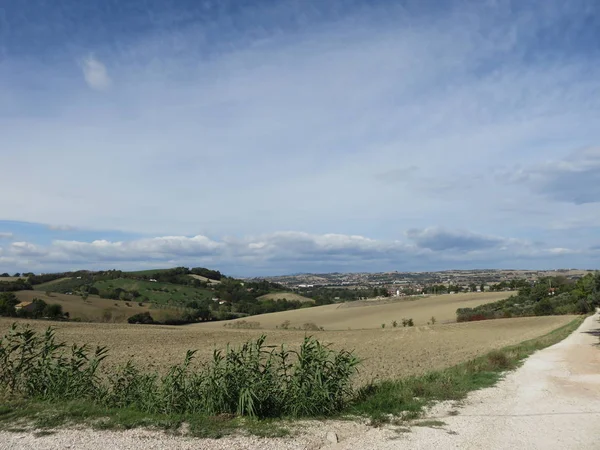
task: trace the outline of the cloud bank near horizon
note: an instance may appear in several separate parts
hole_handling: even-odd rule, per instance
[[[447,268],[460,266],[493,268],[499,262],[515,261],[523,267],[534,266],[545,268],[559,267],[570,256],[577,254],[591,259],[598,251],[593,249],[572,249],[556,247],[510,238],[477,234],[468,231],[429,228],[420,230],[412,229],[405,233],[405,239],[390,241],[377,240],[358,235],[326,234],[319,235],[292,231],[272,233],[240,239],[227,237],[217,240],[202,235],[190,236],[167,236],[117,241],[101,239],[88,241],[68,240],[55,240],[45,245],[38,245],[30,242],[13,240],[0,246],[0,267],[9,267],[13,270],[42,272],[53,270],[100,269],[114,268],[127,269],[154,268],[172,266],[204,266],[218,268],[226,273],[245,276],[291,273],[301,271],[307,272],[346,271],[425,270],[433,264],[443,265]]]

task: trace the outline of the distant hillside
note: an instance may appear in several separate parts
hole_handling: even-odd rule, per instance
[[[257,299],[262,300],[281,300],[296,301],[304,303],[315,303],[315,300],[292,292],[278,292],[276,293],[272,293],[261,296]]]
[[[174,308],[160,308],[154,305],[147,303],[140,305],[139,302],[126,302],[100,298],[97,296],[89,296],[85,300],[77,295],[70,295],[53,293],[49,296],[42,292],[36,291],[20,291],[15,293],[18,299],[23,302],[27,301],[31,301],[35,298],[41,299],[49,304],[58,304],[62,306],[64,312],[68,312],[71,319],[94,322],[126,323],[129,316],[144,312],[150,312],[155,320],[163,320],[181,316],[181,311]]]
[[[472,307],[493,302],[510,296],[513,292],[502,292],[500,293],[469,293],[452,295],[448,294],[428,297],[419,297],[415,299],[401,299],[388,303],[362,303],[355,306],[354,302],[321,306],[257,315],[241,320],[257,324],[256,328],[265,329],[287,328],[310,329],[317,327],[322,327],[326,330],[371,329],[381,329],[382,323],[388,328],[393,328],[393,320],[402,328],[402,319],[413,319],[415,326],[427,325],[433,316],[437,324],[452,322],[456,322],[456,312],[457,308]],[[211,328],[230,327],[235,328],[239,320],[193,325]]]

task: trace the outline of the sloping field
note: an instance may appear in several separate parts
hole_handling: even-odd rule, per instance
[[[26,277],[12,277],[8,276],[10,277],[0,277],[0,282],[11,282],[16,281],[20,279],[26,279]]]
[[[79,295],[70,295],[54,293],[49,297],[44,292],[38,291],[24,290],[15,293],[19,300],[24,301],[31,301],[35,298],[41,299],[49,304],[54,303],[61,305],[64,312],[68,312],[71,319],[80,319],[84,321],[122,323],[126,322],[129,317],[138,313],[149,311],[155,320],[161,320],[167,317],[178,316],[178,312],[173,309],[153,309],[154,305],[145,304],[141,306],[136,302],[132,301],[128,302],[116,300],[105,299],[90,295],[85,301]]]
[[[308,302],[312,303],[316,302],[312,299],[292,292],[281,292],[275,293],[266,294],[257,298],[260,300],[280,300],[285,299],[289,301],[296,301],[304,303]]]
[[[260,323],[259,329],[274,329],[286,321],[290,321],[289,328],[300,328],[307,323],[312,323],[327,330],[369,329],[378,328],[385,322],[386,327],[391,327],[394,320],[401,323],[403,318],[412,318],[415,325],[426,325],[434,316],[437,323],[452,322],[456,321],[456,309],[466,307],[473,307],[509,297],[514,292],[488,292],[484,293],[449,294],[427,297],[415,297],[408,299],[377,301],[351,302],[253,316],[244,320]],[[210,322],[194,326],[213,328],[223,328],[223,322]]]
[[[151,282],[149,281],[120,278],[106,281],[98,281],[94,283],[95,287],[102,291],[120,288],[129,291],[138,291],[142,297],[147,297],[149,301],[158,304],[168,305],[177,304],[184,304],[189,301],[194,300],[209,299],[214,295],[212,291],[208,289],[197,288],[175,284],[160,282]]]
[[[375,379],[395,378],[448,367],[495,349],[514,344],[543,335],[573,320],[574,316],[548,316],[493,320],[407,328],[317,332],[311,333],[324,343],[331,343],[333,348],[354,349],[363,360],[356,383],[365,383]],[[121,365],[130,359],[142,366],[164,371],[169,365],[183,361],[187,349],[198,349],[197,358],[201,361],[209,361],[215,348],[224,349],[228,343],[237,344],[256,338],[263,333],[259,330],[208,329],[194,325],[176,327],[141,325],[30,321],[22,321],[41,331],[52,325],[56,327],[58,339],[73,342],[108,346],[109,352],[108,364]],[[305,336],[305,332],[274,330],[267,333],[267,344],[272,345],[288,344],[296,348]],[[9,318],[0,318],[0,336],[4,335],[15,319]]]
[[[64,277],[58,279],[43,283],[34,286],[35,289],[39,290],[43,290],[50,289],[55,285],[63,282],[72,279],[72,277]]]
[[[187,275],[193,278],[204,282],[208,282],[210,284],[219,284],[222,282],[219,280],[214,280],[200,275],[192,274]]]

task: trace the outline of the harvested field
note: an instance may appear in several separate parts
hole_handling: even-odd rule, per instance
[[[284,321],[289,321],[289,328],[300,328],[307,323],[312,323],[327,330],[369,329],[380,328],[384,322],[387,327],[391,327],[394,320],[401,323],[403,318],[412,318],[416,325],[425,325],[434,317],[438,323],[456,322],[456,309],[466,307],[473,307],[503,299],[509,297],[514,292],[488,292],[484,293],[449,294],[426,297],[394,298],[379,300],[370,300],[358,302],[350,302],[253,316],[247,320],[260,323],[260,329],[277,329]],[[223,322],[212,322],[198,325],[209,328],[223,328]]]
[[[33,287],[37,290],[43,290],[50,289],[55,285],[65,281],[70,280],[73,278],[71,277],[61,277],[63,278],[58,278],[58,279],[43,283],[36,285]]]
[[[85,301],[78,295],[70,295],[54,293],[47,297],[46,292],[26,290],[15,293],[20,301],[31,301],[35,298],[40,299],[50,304],[55,303],[61,305],[64,312],[68,312],[71,319],[81,319],[82,321],[93,322],[125,323],[130,316],[139,313],[149,311],[155,320],[163,320],[168,317],[178,317],[179,313],[176,309],[168,308],[155,309],[155,305],[146,304],[139,306],[138,302],[132,301],[127,302],[118,300],[105,299],[91,295]]]
[[[26,280],[26,277],[0,277],[0,282],[11,282],[16,281],[20,279]]]
[[[199,275],[193,274],[189,274],[189,276],[200,281],[206,282],[210,284],[219,284],[222,282],[219,280],[215,280]]]
[[[573,320],[573,316],[546,316],[424,326],[390,329],[312,332],[314,336],[335,348],[354,349],[358,355],[364,359],[356,383],[365,383],[375,379],[386,379],[421,373],[454,365],[492,350],[543,335]],[[215,348],[224,348],[228,343],[237,344],[262,335],[261,330],[209,329],[195,325],[180,327],[33,321],[17,320],[42,331],[50,325],[56,326],[58,338],[69,343],[73,342],[107,346],[110,350],[108,364],[121,365],[130,359],[145,367],[162,370],[172,364],[181,362],[187,349],[198,349],[197,359],[207,361]],[[296,347],[307,333],[299,331],[272,330],[267,333],[267,343],[273,345],[288,344]],[[4,334],[16,319],[0,318],[0,336]]]
[[[296,301],[304,303],[308,302],[312,303],[316,302],[312,299],[292,292],[281,292],[279,293],[272,293],[261,296],[258,300],[280,300],[285,299],[289,301]]]

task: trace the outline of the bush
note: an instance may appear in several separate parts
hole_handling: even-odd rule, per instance
[[[132,316],[128,318],[128,323],[133,324],[154,324],[155,322],[149,312],[142,312],[144,313],[139,313]]]
[[[63,343],[57,343],[51,327],[42,336],[29,328],[20,329],[14,324],[9,333],[0,340],[0,393],[48,401],[65,400],[87,400],[107,408],[128,408],[146,413],[167,414],[232,414],[262,417],[308,417],[332,415],[342,410],[354,396],[351,380],[359,361],[351,352],[332,350],[310,337],[305,338],[298,352],[293,352],[281,347],[277,349],[265,345],[265,336],[236,348],[215,351],[212,360],[195,371],[190,368],[196,352],[188,351],[182,364],[172,366],[166,375],[144,372],[129,361],[122,369],[108,369],[103,377],[97,376],[98,368],[108,353],[105,347],[99,347],[93,352],[86,346],[72,346],[68,351]]]
[[[307,331],[320,331],[321,329],[319,326],[312,322],[310,322],[302,325],[302,330]]]

